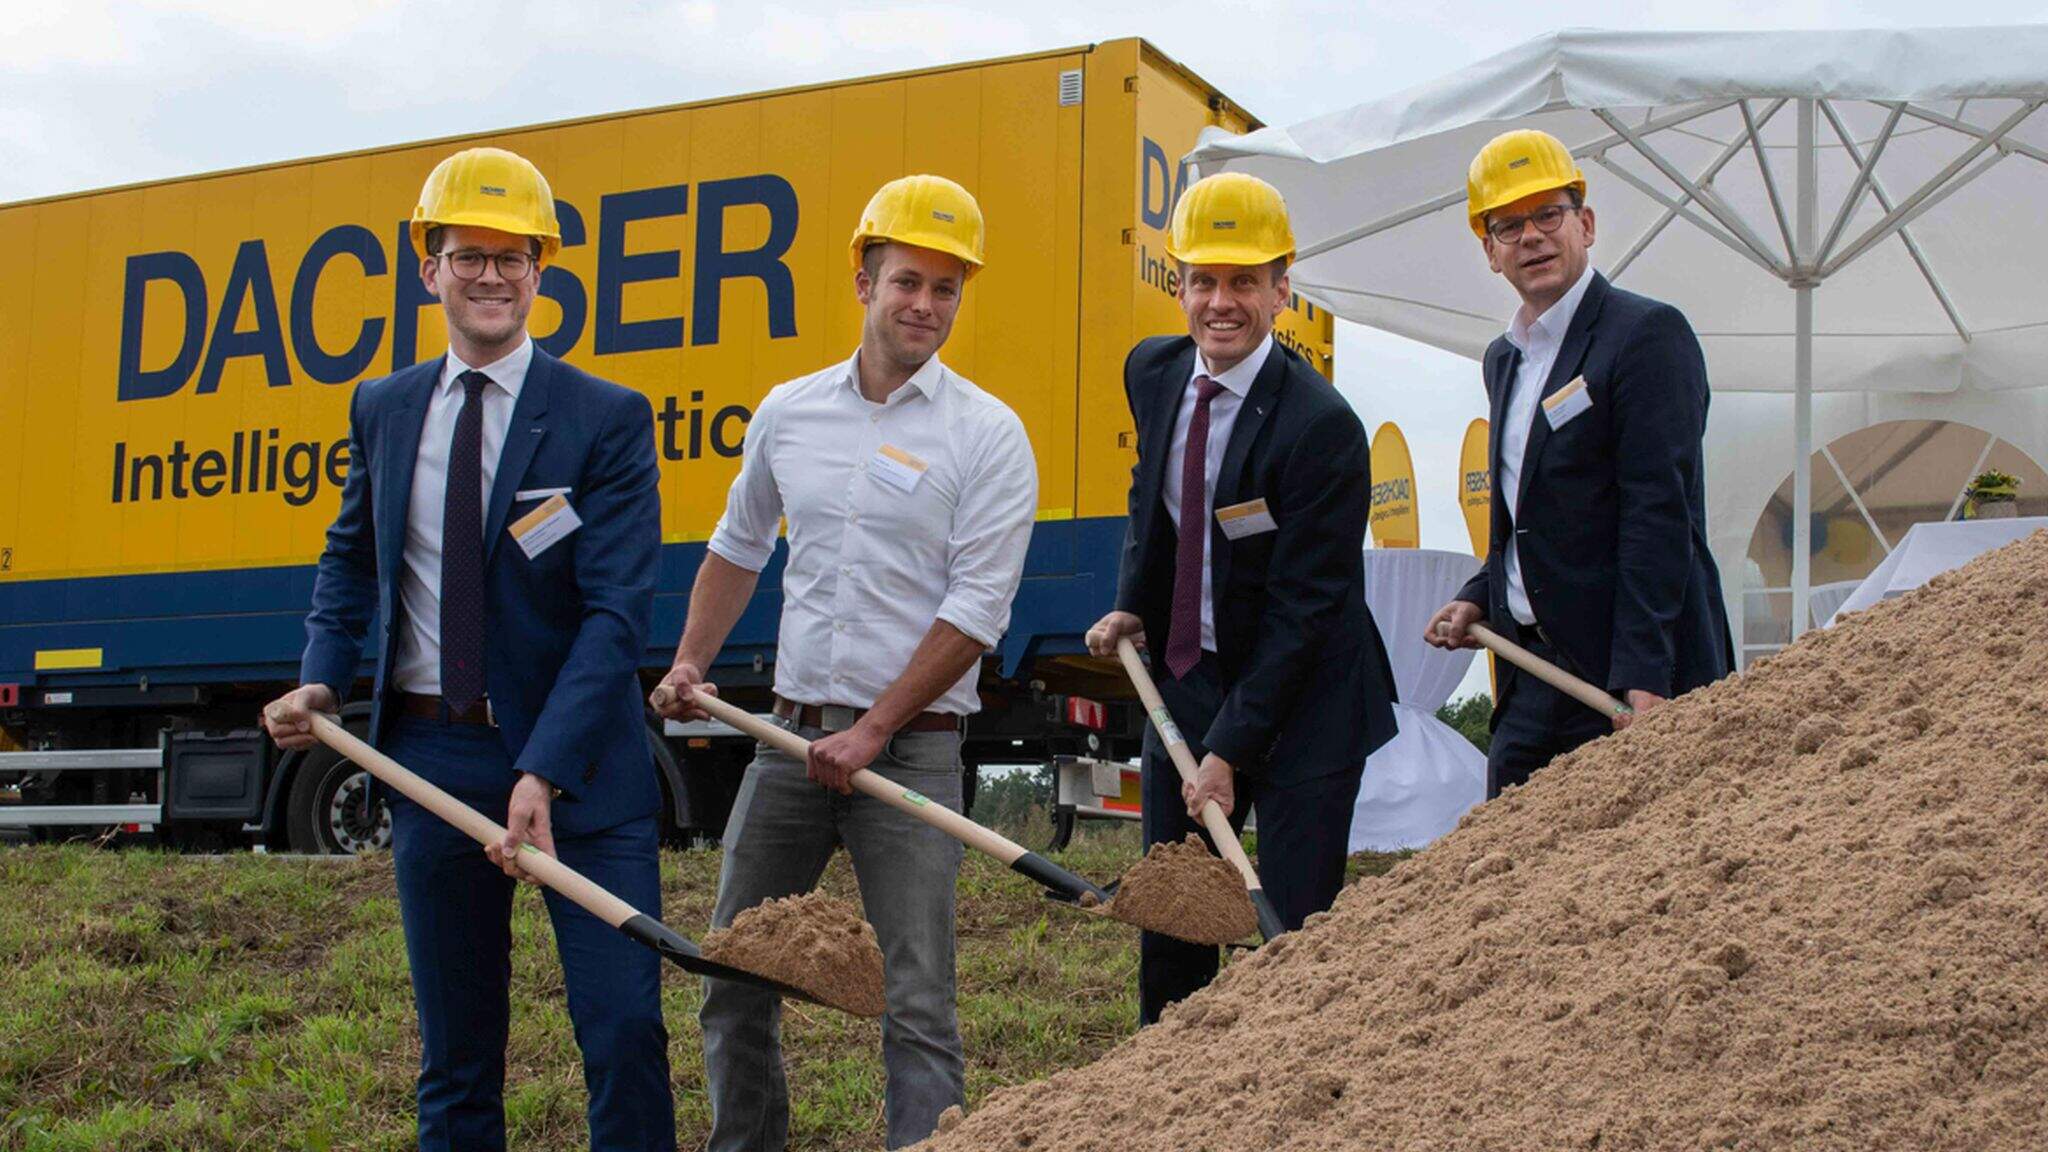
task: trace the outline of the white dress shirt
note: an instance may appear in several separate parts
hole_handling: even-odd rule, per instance
[[[1526,449],[1545,385],[1559,353],[1563,338],[1595,273],[1589,261],[1581,276],[1563,297],[1532,322],[1527,316],[1527,305],[1517,311],[1506,337],[1521,355],[1511,382],[1500,438],[1499,478],[1511,523],[1518,510],[1520,480]],[[1519,562],[1518,535],[1510,532],[1504,566],[1507,576],[1506,598],[1511,615],[1523,626],[1537,623]]]
[[[401,691],[437,695],[441,692],[439,616],[441,592],[442,541],[448,469],[455,426],[466,395],[457,378],[472,369],[450,351],[428,405],[416,454],[400,571],[399,591],[405,622],[396,653],[392,682]],[[533,346],[529,338],[500,360],[479,369],[493,380],[480,394],[483,403],[480,507],[487,508],[497,466],[515,405],[532,360]]]
[[[1214,493],[1221,465],[1236,419],[1244,400],[1274,347],[1270,332],[1256,349],[1242,361],[1223,373],[1211,373],[1199,349],[1181,399],[1169,444],[1161,496],[1178,533],[1187,435],[1198,397],[1196,377],[1207,375],[1224,389],[1211,399],[1205,461],[1206,490],[1204,506],[1213,515]],[[1203,650],[1216,652],[1212,590],[1213,574],[1210,562],[1211,538],[1205,518],[1202,535],[1203,552],[1200,621],[1200,645]],[[1164,637],[1153,640],[1163,646]]]
[[[904,673],[917,646],[938,619],[992,649],[1007,629],[1037,506],[1037,471],[1023,423],[1005,404],[931,358],[882,404],[870,403],[859,391],[858,353],[847,361],[772,389],[747,427],[741,468],[708,548],[748,571],[761,571],[773,553],[779,518],[786,518],[790,552],[784,571],[774,690],[795,703],[869,707]],[[978,668],[970,669],[930,707],[963,716],[979,711]],[[886,446],[927,465],[908,492],[890,482]]]

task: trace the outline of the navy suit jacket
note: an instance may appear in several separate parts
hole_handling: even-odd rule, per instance
[[[660,799],[647,741],[637,671],[650,626],[660,540],[660,513],[651,406],[639,393],[594,378],[536,348],[506,433],[485,516],[486,683],[501,738],[518,772],[532,772],[563,790],[550,815],[557,835],[584,834],[655,813]],[[326,684],[345,700],[368,638],[375,643],[375,684],[370,740],[375,745],[383,733],[387,676],[395,658],[402,614],[398,588],[416,454],[431,391],[441,378],[442,358],[360,384],[350,409],[351,464],[339,509],[318,565],[301,682]],[[564,488],[583,525],[531,560],[510,536],[507,524],[539,503],[513,500],[518,490]]]
[[[1257,773],[1279,786],[1362,769],[1368,754],[1394,736],[1393,675],[1364,596],[1363,551],[1370,509],[1370,460],[1364,428],[1346,401],[1296,354],[1276,342],[1239,410],[1217,475],[1213,509],[1264,497],[1278,529],[1230,540],[1209,516],[1211,584],[1218,661],[1229,689],[1215,720],[1198,742],[1243,772]],[[1125,362],[1125,387],[1139,437],[1116,607],[1140,616],[1153,654],[1163,653],[1168,633],[1178,534],[1161,496],[1173,425],[1196,359],[1193,339],[1183,336],[1143,340]]]
[[[1702,442],[1710,399],[1701,346],[1677,308],[1615,287],[1596,272],[1568,328],[1542,394],[1546,398],[1582,375],[1591,407],[1554,429],[1540,406],[1534,416],[1520,472],[1518,516],[1511,520],[1499,481],[1501,428],[1519,353],[1503,335],[1486,352],[1483,373],[1490,400],[1492,487],[1489,561],[1456,597],[1480,606],[1491,621],[1509,621],[1505,560],[1509,535],[1515,535],[1525,585],[1536,617],[1575,673],[1619,695],[1632,688],[1672,697],[1720,678],[1732,669],[1733,648],[1718,574],[1706,534]],[[1500,701],[1504,706],[1520,674],[1504,661],[1498,667]]]

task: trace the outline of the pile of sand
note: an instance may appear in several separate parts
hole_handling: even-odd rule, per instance
[[[728,928],[709,931],[700,945],[705,958],[751,972],[800,990],[821,1003],[864,1017],[879,1017],[885,1010],[882,957],[873,928],[847,903],[815,891],[804,895],[770,900],[739,913]]]
[[[2048,534],[2038,534],[1643,718],[1628,731],[1563,758],[1385,877],[1351,887],[1330,914],[1231,966],[1214,985],[1093,1065],[998,1093],[926,1147],[936,1150],[1538,1149],[1965,1150],[2031,1152],[2048,1147],[2048,554]]]
[[[1257,930],[1257,915],[1237,868],[1214,854],[1199,837],[1190,832],[1181,843],[1158,842],[1121,879],[1109,904],[1099,910],[1117,920],[1198,944],[1221,945],[1243,940]]]

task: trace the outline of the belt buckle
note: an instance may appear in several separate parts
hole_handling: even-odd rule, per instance
[[[493,704],[487,695],[483,700],[486,712],[486,720],[488,725],[494,728],[498,727]]]
[[[858,717],[858,710],[850,706],[827,704],[819,706],[820,729],[828,733],[845,732],[854,725]]]

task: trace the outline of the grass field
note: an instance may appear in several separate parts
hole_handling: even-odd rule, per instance
[[[0,849],[0,1150],[398,1149],[410,1147],[418,1051],[405,958],[389,861],[180,856],[76,847]],[[1049,906],[1023,878],[970,853],[959,887],[960,993],[970,1097],[1092,1060],[1135,1029],[1135,932]],[[538,893],[523,889],[515,907],[513,1005],[506,1104],[513,1145],[524,1150],[584,1147],[584,1094],[547,918]],[[784,1031],[792,1091],[792,1148],[874,1149],[881,1146],[879,1024],[804,1005],[789,1006]],[[664,996],[681,1147],[700,1144],[708,1127],[694,978],[664,965]],[[700,935],[708,919],[719,856],[715,850],[664,853],[664,919],[688,935]],[[1137,858],[1136,830],[1126,827],[1080,838],[1058,859],[1071,870],[1106,881]],[[843,855],[827,873],[826,890],[858,903]],[[1382,871],[1387,859],[1359,857],[1353,870]]]

